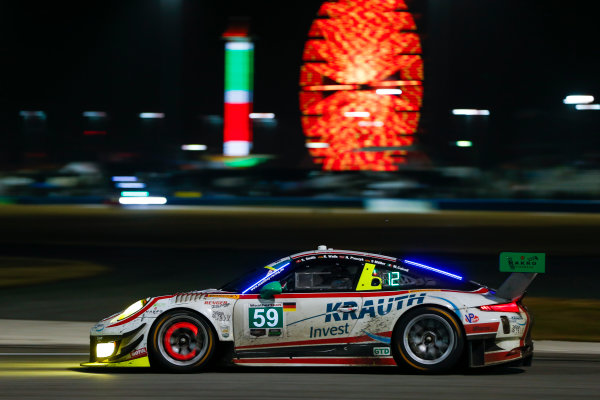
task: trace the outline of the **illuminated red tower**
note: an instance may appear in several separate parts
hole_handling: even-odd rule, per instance
[[[403,0],[339,0],[325,2],[321,7],[311,27],[304,50],[300,81],[300,103],[303,129],[307,138],[307,146],[316,163],[321,163],[323,170],[371,170],[390,171],[398,169],[398,165],[406,162],[406,147],[412,145],[418,125],[423,92],[423,66],[421,45],[414,19]]]

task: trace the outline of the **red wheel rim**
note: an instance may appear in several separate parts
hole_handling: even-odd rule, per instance
[[[186,331],[193,333],[194,339],[198,333],[198,327],[191,323],[187,322],[177,322],[170,327],[165,334],[163,342],[166,350],[168,354],[172,357],[177,360],[183,361],[193,359],[197,354],[197,348],[195,348],[187,354],[181,354],[175,351],[171,342],[174,333],[178,333],[177,337],[180,335],[184,335]]]

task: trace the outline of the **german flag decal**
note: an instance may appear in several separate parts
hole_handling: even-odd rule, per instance
[[[292,311],[296,311],[296,303],[294,302],[284,302],[283,305],[283,311],[286,312]]]

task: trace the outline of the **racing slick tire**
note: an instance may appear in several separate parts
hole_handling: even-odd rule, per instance
[[[172,371],[183,372],[191,372],[200,370],[206,367],[210,362],[217,346],[216,334],[208,322],[201,316],[191,311],[179,310],[174,310],[158,317],[150,332],[149,341],[149,352],[151,366]]]
[[[464,345],[464,334],[458,322],[451,313],[438,307],[424,306],[410,311],[400,319],[395,328],[392,338],[392,351],[397,364],[401,366],[406,366],[413,370],[424,372],[441,372],[446,371],[457,365],[462,356]]]

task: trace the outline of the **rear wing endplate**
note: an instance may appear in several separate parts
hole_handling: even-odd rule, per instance
[[[537,273],[520,273],[512,273],[506,280],[498,289],[495,294],[498,297],[510,300],[515,300],[522,297],[526,290],[537,275]]]

